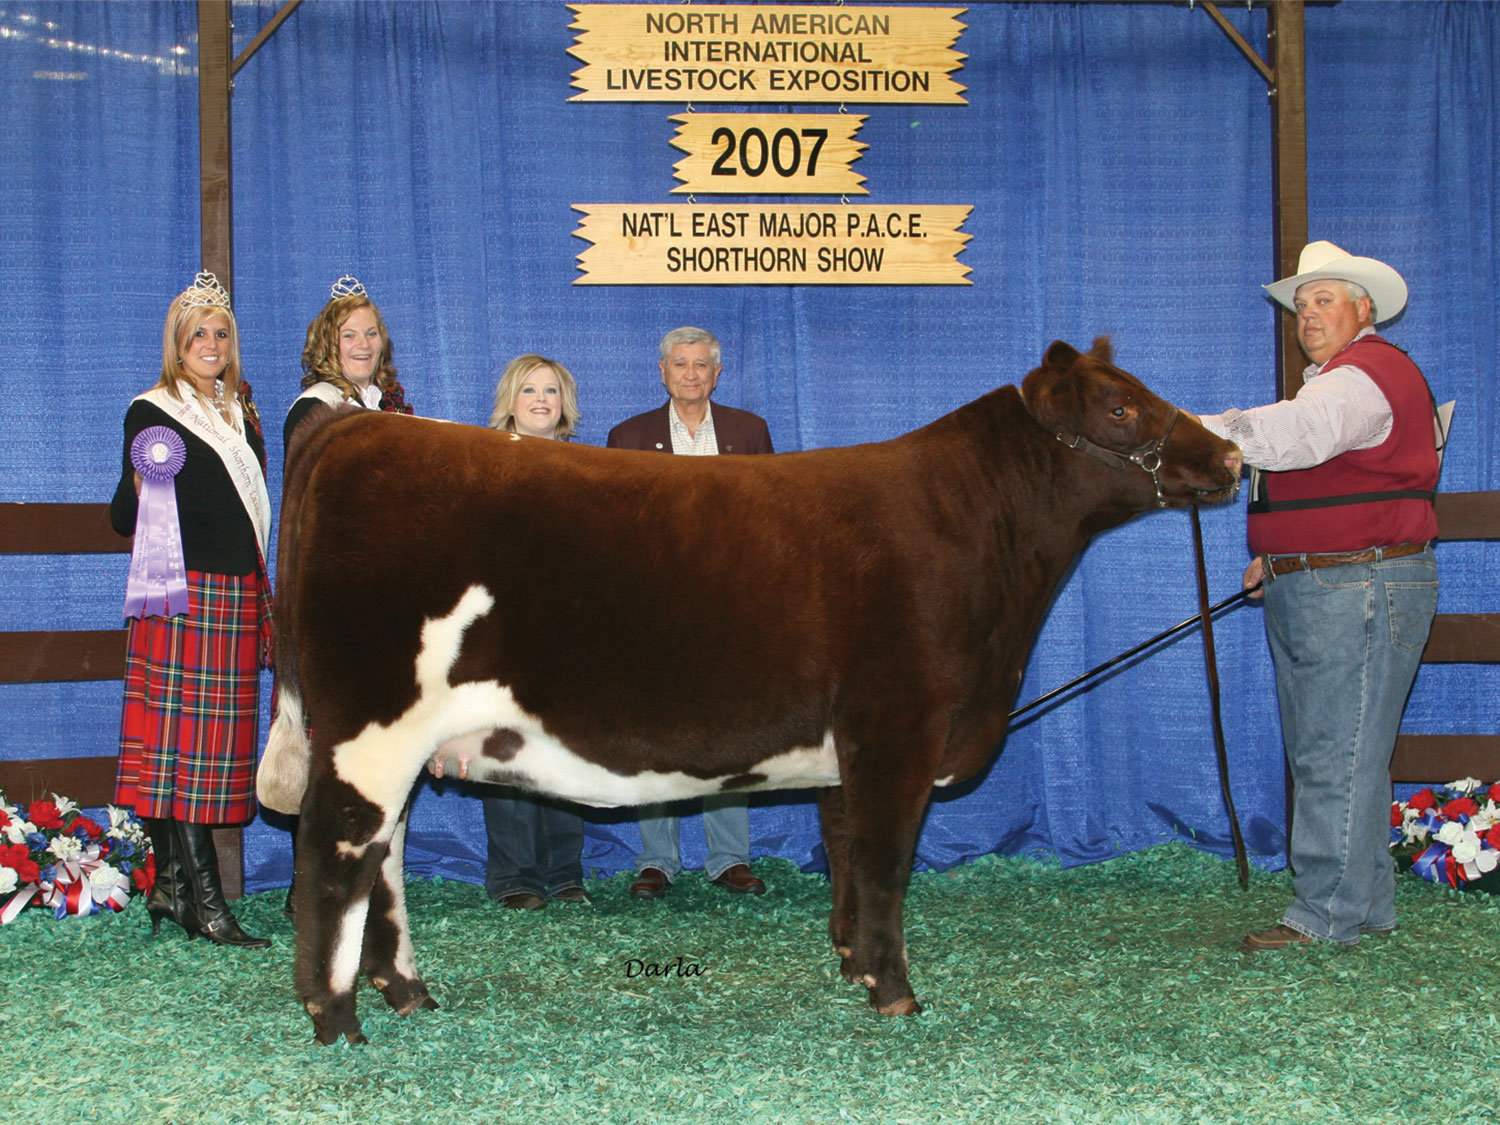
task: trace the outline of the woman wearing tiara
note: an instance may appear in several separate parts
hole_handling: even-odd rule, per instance
[[[289,448],[296,425],[320,403],[332,406],[348,403],[395,413],[412,414],[392,361],[392,343],[379,311],[358,279],[346,275],[333,284],[328,302],[309,325],[302,358],[304,391],[291,406],[284,427],[284,450]]]
[[[381,314],[358,279],[345,274],[332,285],[328,301],[309,325],[302,357],[302,393],[292,404],[283,427],[283,457],[290,451],[292,436],[302,420],[321,405],[335,407],[346,404],[393,413],[412,415],[392,360],[392,344]],[[289,920],[295,921],[294,903],[296,842],[298,817],[287,817],[293,852],[293,886],[288,888],[283,911]]]
[[[487,841],[486,892],[506,909],[543,910],[548,898],[561,902],[587,904],[592,900],[583,887],[581,817],[569,806],[530,796],[507,786],[487,786],[483,804]],[[570,440],[580,420],[575,380],[562,364],[531,353],[517,358],[507,366],[496,388],[493,410],[488,423],[489,428],[541,439]],[[443,762],[435,758],[430,767],[435,776],[443,777]],[[460,777],[467,775],[467,761],[460,759]]]
[[[133,806],[145,823],[156,853],[156,880],[146,903],[155,933],[165,917],[217,944],[264,949],[271,941],[245,933],[225,902],[211,829],[248,822],[255,813],[253,778],[258,737],[258,668],[269,665],[271,598],[264,562],[271,511],[264,480],[264,441],[241,379],[237,329],[227,293],[211,273],[200,273],[192,286],[173,299],[164,322],[162,372],[154,387],[133,400],[125,417],[122,475],[110,505],[114,530],[136,538],[124,610],[129,622],[116,803]]]

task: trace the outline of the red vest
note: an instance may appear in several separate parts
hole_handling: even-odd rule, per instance
[[[1329,369],[1346,364],[1357,368],[1374,380],[1394,413],[1392,429],[1386,440],[1374,448],[1348,451],[1309,469],[1261,473],[1261,497],[1252,497],[1248,524],[1250,548],[1257,554],[1287,554],[1345,552],[1435,539],[1437,532],[1436,516],[1430,497],[1392,497],[1388,493],[1432,493],[1437,487],[1439,464],[1435,447],[1433,399],[1421,371],[1401,350],[1372,333],[1353,342],[1324,366]],[[1382,494],[1366,500],[1353,499],[1366,494]]]

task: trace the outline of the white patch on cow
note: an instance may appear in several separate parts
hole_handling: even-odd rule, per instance
[[[509,692],[491,683],[495,706],[509,709],[509,717],[495,727],[514,730],[524,741],[515,755],[501,764],[480,756],[469,761],[469,777],[476,780],[499,780],[596,807],[647,804],[722,793],[724,780],[756,773],[766,780],[736,788],[741,791],[829,786],[838,783],[837,763],[831,734],[818,746],[795,748],[720,776],[700,778],[679,771],[621,774],[582,758],[544,731],[539,720],[516,707]],[[473,735],[453,742],[457,745],[483,737]]]
[[[955,775],[950,775],[943,778],[935,780],[933,783],[934,787],[940,788],[950,786],[955,780]]]
[[[338,841],[336,845],[336,851],[340,857],[356,859],[362,858],[368,849],[368,845],[356,845],[346,841]]]
[[[328,967],[328,987],[333,994],[352,993],[356,985],[362,957],[363,938],[369,903],[368,895],[352,901],[339,922]]]
[[[404,848],[407,826],[404,820],[399,823],[393,836],[387,856],[382,865],[382,876],[391,893],[393,901],[390,917],[397,930],[398,942],[395,954],[395,967],[398,973],[408,979],[417,977],[414,949],[411,940],[404,894]]]
[[[308,782],[310,749],[305,733],[301,699],[283,688],[278,691],[276,716],[269,734],[265,753],[257,770],[256,786],[258,799],[262,805],[286,814],[297,814]]]
[[[466,628],[495,605],[493,598],[482,586],[470,586],[449,615],[425,622],[415,665],[418,701],[389,725],[374,723],[332,750],[336,774],[385,812],[386,822],[375,838],[384,839],[423,766],[436,755],[447,765],[468,758],[468,779],[480,782],[498,780],[600,808],[647,804],[719,793],[725,780],[747,774],[761,774],[765,780],[741,788],[770,790],[838,784],[837,762],[831,732],[817,746],[793,747],[765,759],[705,780],[680,771],[622,773],[586,760],[546,731],[541,718],[519,707],[511,691],[494,680],[449,684],[448,675],[458,656]],[[521,741],[516,753],[501,763],[480,753],[488,736],[502,730],[514,731]]]
[[[838,784],[838,765],[832,732],[827,732],[821,745],[790,750],[750,767],[745,772],[766,775],[768,782],[749,787],[755,789],[823,787]]]
[[[332,757],[336,774],[384,812],[385,821],[373,838],[385,840],[410,791],[413,781],[435,746],[453,733],[474,730],[489,724],[462,718],[475,708],[463,704],[468,684],[453,688],[447,682],[448,673],[458,656],[466,629],[494,606],[494,598],[481,586],[469,586],[449,615],[424,622],[414,670],[420,696],[410,709],[389,725],[370,723],[357,736],[334,747]],[[455,732],[446,721],[456,714],[461,724]]]
[[[444,618],[429,618],[422,627],[421,645],[416,662],[416,681],[424,696],[442,691],[446,686],[447,676],[458,656],[466,630],[476,620],[494,607],[494,597],[483,587],[475,584],[466,590],[452,612]]]
[[[512,432],[509,436],[512,441],[518,441],[522,440],[521,434]]]

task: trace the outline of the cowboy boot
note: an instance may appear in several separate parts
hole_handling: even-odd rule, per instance
[[[200,926],[193,909],[176,837],[175,824],[170,819],[142,818],[156,857],[156,876],[154,885],[146,900],[146,907],[152,922],[152,934],[158,934],[162,919],[168,918],[183,927],[191,939]]]
[[[223,893],[211,826],[178,821],[177,838],[188,891],[198,925],[196,932],[217,944],[249,948],[265,948],[271,945],[270,939],[252,936],[243,931],[228,905]]]

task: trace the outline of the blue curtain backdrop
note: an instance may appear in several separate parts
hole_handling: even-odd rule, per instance
[[[968,106],[847,106],[862,114],[869,203],[971,204],[968,287],[575,287],[575,203],[671,202],[675,105],[570,104],[569,12],[562,3],[321,2],[303,5],[238,75],[233,103],[236,300],[246,372],[268,424],[272,499],[280,494],[280,422],[297,391],[304,330],[340,273],[360,276],[391,326],[400,373],[419,414],[481,424],[504,362],[528,350],[562,359],[579,377],[586,443],[663,398],[654,362],[658,337],[682,323],[711,328],[725,344],[719,400],[764,414],[780,450],[810,449],[892,437],[1025,374],[1051,340],[1113,335],[1119,362],[1173,401],[1196,411],[1255,405],[1272,397],[1274,311],[1258,287],[1272,278],[1269,113],[1264,85],[1204,12],[1170,4],[972,4],[962,19]],[[156,377],[164,308],[198,268],[196,14],[189,3],[7,3],[0,29],[0,501],[106,501],[117,477],[122,412]],[[1439,398],[1460,400],[1444,488],[1500,489],[1495,477],[1497,206],[1500,4],[1348,1],[1307,10],[1310,233],[1391,262],[1411,283],[1411,308],[1385,332],[1421,363]],[[933,802],[918,860],[939,869],[990,851],[1048,854],[1075,865],[1176,838],[1227,852],[1196,633],[1021,722],[989,772]],[[1194,612],[1188,517],[1160,512],[1098,539],[1057,597],[1020,693],[1026,700]],[[1244,607],[1218,624],[1228,746],[1241,818],[1262,866],[1282,863],[1282,754],[1260,611]],[[105,628],[118,624],[126,559],[0,556],[0,629]],[[0,685],[0,759],[113,752],[120,687],[107,684]],[[408,857],[414,871],[479,880],[484,850],[478,803],[460,785],[424,783],[414,810]],[[1408,731],[1499,730],[1494,676],[1468,667],[1427,667],[1418,678]],[[820,864],[815,808],[806,793],[763,796],[751,810],[755,853]],[[1443,612],[1493,611],[1494,546],[1441,544]],[[1241,506],[1204,513],[1214,598],[1236,591],[1246,556]],[[591,815],[585,862],[606,873],[629,867],[639,839],[630,812]],[[290,868],[285,834],[260,821],[246,834],[249,889],[284,884]],[[234,5],[236,54],[281,5],[267,0]],[[1265,11],[1225,8],[1251,43],[1265,45]],[[690,821],[684,839],[687,862],[702,861],[701,835]]]

